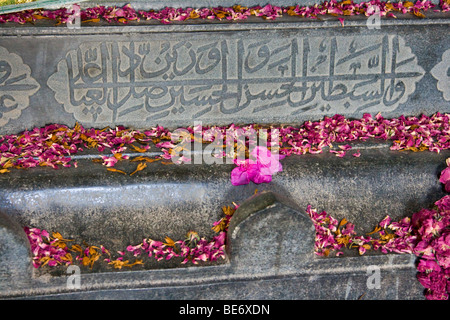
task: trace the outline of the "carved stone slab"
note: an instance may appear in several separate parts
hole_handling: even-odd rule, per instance
[[[84,43],[75,50],[70,50],[57,66],[57,72],[50,77],[47,84],[55,93],[56,100],[81,123],[130,123],[138,116],[150,121],[169,119],[206,119],[215,117],[230,118],[258,118],[269,112],[278,112],[287,118],[301,114],[310,116],[325,113],[330,110],[343,111],[350,114],[363,110],[367,112],[394,111],[402,103],[406,102],[425,72],[417,63],[417,59],[402,37],[395,35],[382,35],[361,38],[337,36],[316,38],[292,36],[283,38],[209,41],[193,39],[189,41],[170,41],[162,40]]]
[[[201,121],[205,124],[254,123],[291,123],[318,119],[338,113],[350,117],[359,117],[366,113],[382,113],[385,117],[450,111],[449,96],[448,53],[450,49],[448,30],[449,19],[382,21],[380,29],[369,29],[364,20],[347,21],[344,28],[336,21],[318,22],[282,23],[221,24],[84,27],[78,29],[58,28],[0,28],[1,63],[16,72],[0,69],[0,132],[17,131],[54,122],[72,125],[77,121],[86,126],[126,125],[141,128],[159,124],[170,127],[192,125],[194,121]],[[11,84],[21,85],[12,89]]]

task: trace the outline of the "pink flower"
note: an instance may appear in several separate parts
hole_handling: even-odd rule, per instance
[[[137,256],[141,254],[142,244],[135,246],[130,245],[127,247],[127,251],[132,252],[134,256]]]
[[[239,165],[231,171],[231,181],[234,186],[249,184],[253,180],[257,173],[259,169],[257,164],[251,164],[249,159],[247,159],[243,161],[236,161],[235,159],[235,164]]]
[[[355,225],[351,223],[347,223],[341,232],[343,236],[348,235],[352,235],[356,234],[354,230],[355,226]]]
[[[434,210],[423,209],[413,214],[411,219],[411,223],[413,227],[420,228],[425,220],[432,218],[436,213]]]
[[[250,154],[250,159],[243,160],[235,159],[234,163],[238,166],[231,171],[231,181],[234,186],[249,184],[251,181],[257,184],[271,182],[273,174],[282,171],[282,166],[278,159],[284,158],[284,155],[280,155],[272,154],[267,148],[257,146]]]
[[[441,173],[441,175],[439,181],[444,184],[446,184],[449,180],[450,182],[450,167],[448,167],[444,169]]]
[[[419,228],[419,232],[422,236],[423,238],[428,239],[434,236],[438,236],[441,231],[446,225],[445,226],[445,221],[441,220],[442,221],[436,221],[430,218],[423,221],[421,228]]]
[[[446,255],[435,254],[439,265],[445,269],[446,269],[450,268],[450,256]]]
[[[366,252],[366,248],[363,246],[359,246],[358,250],[360,255],[362,255]]]
[[[278,161],[285,157],[284,155],[274,154],[269,150],[265,147],[257,146],[252,151],[250,154],[251,160],[256,158],[256,162],[260,164],[261,168],[263,174],[271,175],[277,172],[282,171],[282,164]]]
[[[450,180],[448,180],[445,184],[445,191],[450,193]]]
[[[157,142],[156,147],[161,148],[175,148],[176,146],[176,144],[175,144],[170,141],[166,141],[162,142],[158,143]]]
[[[438,208],[441,211],[450,210],[450,196],[448,195],[445,196],[439,200],[435,202],[435,204]]]
[[[424,272],[428,273],[434,271],[440,272],[441,270],[441,268],[434,259],[430,260],[431,259],[420,259],[417,269],[420,272]]]
[[[342,150],[340,151],[330,150],[330,153],[335,153],[337,157],[340,157],[341,158],[345,156],[346,152]]]
[[[106,156],[102,156],[103,161],[103,165],[105,165],[107,167],[114,167],[114,165],[118,162],[117,158],[113,156],[111,157]]]
[[[386,229],[388,227],[391,222],[391,218],[388,216],[386,216],[379,224],[380,227],[384,229]]]
[[[428,241],[423,240],[418,243],[417,244],[414,249],[414,253],[417,255],[422,255],[422,258],[425,259],[434,259],[434,249],[430,244]]]
[[[447,280],[444,273],[440,271],[433,271],[429,273],[420,273],[417,277],[419,281],[427,290],[425,295],[428,300],[448,300],[448,295],[446,291],[447,284]]]
[[[339,148],[345,151],[352,149],[352,148],[351,146],[347,144],[348,145],[340,145]]]
[[[442,255],[450,256],[450,233],[444,231],[442,235],[438,238],[437,238],[433,241],[434,243],[433,245],[437,253],[438,253]]]

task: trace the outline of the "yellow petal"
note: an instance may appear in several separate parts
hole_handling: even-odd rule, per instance
[[[121,160],[122,158],[122,153],[115,153],[114,156],[117,160]]]
[[[225,206],[223,207],[222,208],[222,209],[225,215],[230,216],[232,216],[234,214],[235,210],[236,209],[229,207],[231,206]]]
[[[78,252],[82,253],[81,252],[83,251],[80,245],[72,245],[72,246],[70,250]]]
[[[162,159],[160,158],[151,158],[143,156],[140,156],[136,157],[129,161],[134,161],[132,162],[139,161],[144,161],[148,163],[151,163],[156,161],[160,161]]]
[[[140,162],[142,163],[139,163],[135,171],[130,174],[130,176],[134,175],[135,173],[144,169],[148,166],[147,165],[145,162]]]
[[[83,266],[88,266],[90,262],[90,258],[85,256],[84,258],[83,256],[82,262]]]
[[[165,239],[166,243],[164,243],[164,245],[171,246],[171,247],[175,246],[175,243],[171,238],[167,237]]]
[[[143,153],[148,151],[146,150],[148,149],[138,147],[134,145],[130,144],[132,145],[130,145],[135,151]]]
[[[98,23],[100,20],[100,18],[94,18],[92,19],[84,20],[81,22],[91,22]]]
[[[62,235],[58,232],[53,232],[52,235],[52,237],[61,241],[73,241],[69,239],[64,239]]]
[[[127,173],[121,170],[113,168],[107,168],[108,171],[121,173],[126,175]]]
[[[344,218],[343,218],[340,223],[339,226],[339,227],[343,226],[349,222]]]
[[[124,266],[129,267],[131,267],[135,265],[139,264],[143,265],[144,263],[143,264],[142,260],[136,260],[134,263],[130,264],[128,263],[128,259],[125,264],[124,262]]]
[[[379,227],[378,225],[374,230],[366,234],[369,235],[370,235],[380,231],[381,229],[380,225]]]
[[[211,229],[217,233],[221,231],[225,230],[226,226],[225,224],[225,220],[223,219],[221,219],[220,223],[212,227]]]

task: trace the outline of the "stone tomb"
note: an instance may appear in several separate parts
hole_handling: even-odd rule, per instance
[[[369,232],[387,213],[396,219],[429,207],[444,194],[437,177],[450,153],[401,153],[390,151],[386,142],[360,145],[361,158],[338,158],[328,153],[285,158],[282,170],[270,184],[233,187],[230,182],[231,165],[203,165],[165,166],[156,163],[134,177],[114,175],[92,162],[93,155],[78,155],[79,168],[19,170],[0,176],[0,240],[0,297],[10,298],[251,299],[423,299],[423,289],[416,279],[415,256],[395,254],[320,258],[314,255],[314,228],[304,211],[308,204],[359,225],[362,232]],[[269,22],[254,20],[244,23],[190,23],[169,25],[135,24],[124,26],[99,24],[72,29],[47,25],[25,26],[4,25],[0,29],[0,130],[3,135],[54,123],[98,128],[119,125],[141,129],[158,125],[175,128],[200,122],[204,125],[223,125],[233,123],[296,124],[338,114],[351,118],[380,112],[386,117],[450,112],[448,15],[440,14],[425,19],[405,18],[381,20],[381,29],[369,29],[365,19],[346,19],[344,28],[336,18],[317,21],[285,19]],[[211,224],[219,219],[221,207],[234,201],[242,204],[233,217],[228,234],[226,259],[219,263],[195,266],[164,263],[130,272],[114,272],[104,267],[82,270],[80,289],[68,286],[69,274],[53,274],[33,269],[24,226],[35,226],[95,244],[104,244],[118,250],[149,235],[156,239],[181,238],[191,229],[209,237],[213,235]],[[380,272],[381,286],[370,286],[370,278],[374,270]]]

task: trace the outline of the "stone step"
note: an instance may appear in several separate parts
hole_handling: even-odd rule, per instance
[[[357,159],[350,155],[340,158],[329,152],[317,155],[290,156],[282,160],[283,171],[274,175],[271,183],[232,186],[229,175],[235,165],[164,164],[156,162],[132,176],[107,171],[105,167],[90,160],[78,161],[78,168],[65,168],[57,170],[49,168],[34,168],[27,170],[16,170],[1,176],[0,205],[4,214],[15,219],[23,226],[31,226],[59,232],[70,238],[80,238],[89,243],[103,244],[118,250],[129,244],[137,243],[145,237],[162,240],[166,236],[181,240],[190,229],[208,237],[213,236],[212,223],[220,220],[223,206],[240,203],[258,191],[272,191],[288,198],[305,211],[308,205],[328,212],[339,219],[345,218],[361,226],[360,233],[370,232],[388,213],[393,219],[409,216],[422,208],[428,208],[445,195],[439,176],[450,153],[446,151],[439,154],[430,152],[390,151],[384,143],[379,148],[359,149],[362,155]],[[136,166],[132,161],[125,162],[119,167],[125,171],[132,172]]]
[[[164,299],[359,299],[423,299],[423,288],[416,279],[416,256],[408,254],[384,254],[372,251],[360,257],[354,250],[341,256],[320,257],[314,254],[314,229],[305,212],[308,205],[355,224],[358,235],[369,233],[387,214],[396,220],[431,206],[446,194],[438,178],[450,153],[392,151],[386,142],[352,143],[353,150],[360,150],[361,156],[340,158],[331,153],[287,157],[282,160],[283,171],[277,173],[270,184],[232,186],[230,179],[233,164],[166,164],[154,162],[132,176],[108,171],[101,164],[91,161],[100,157],[95,151],[74,155],[79,168],[14,170],[0,177],[0,298],[75,299],[95,298]],[[276,21],[267,21],[254,17],[245,22],[193,21],[163,25],[156,21],[122,24],[104,22],[83,24],[79,27],[55,26],[53,21],[38,20],[34,25],[0,24],[0,134],[9,134],[54,123],[98,128],[121,125],[139,130],[159,125],[173,129],[195,125],[264,124],[298,124],[340,114],[351,120],[380,113],[386,118],[450,112],[448,79],[449,57],[449,13],[428,11],[424,20],[410,15],[399,15],[398,19],[384,18],[374,25],[362,16],[345,17],[344,28],[338,17],[326,16],[317,21],[286,16]],[[190,229],[209,239],[217,234],[210,228],[223,216],[222,207],[239,203],[229,228],[225,259],[193,266],[178,259],[167,261],[150,260],[129,270],[116,270],[106,263],[98,263],[92,268],[32,268],[30,247],[23,227],[34,227],[60,233],[66,238],[96,246],[103,245],[114,253],[148,237],[161,241],[184,239]],[[161,8],[166,5],[160,1],[146,2],[137,0],[131,3],[137,9]],[[124,161],[117,168],[130,173],[137,167],[135,163]],[[96,4],[111,5],[124,3],[112,1],[82,2],[81,8]],[[193,6],[193,2],[181,0],[172,5]],[[208,6],[209,2],[195,2],[196,6]],[[158,155],[153,147],[147,155]],[[255,0],[247,5],[262,4]]]
[[[415,256],[407,254],[398,254],[320,259],[313,254],[314,230],[312,222],[304,212],[299,211],[290,200],[270,192],[264,192],[255,196],[242,204],[236,212],[229,229],[227,262],[219,265],[169,269],[145,270],[129,272],[106,272],[86,273],[67,269],[67,274],[53,277],[44,274],[31,276],[24,272],[20,273],[21,283],[2,281],[1,297],[5,298],[48,299],[161,299],[201,299],[218,297],[224,299],[357,299],[365,296],[369,299],[417,299],[421,297],[423,289],[415,279]],[[192,290],[190,294],[186,295],[187,290]],[[269,228],[271,232],[263,232]]]

